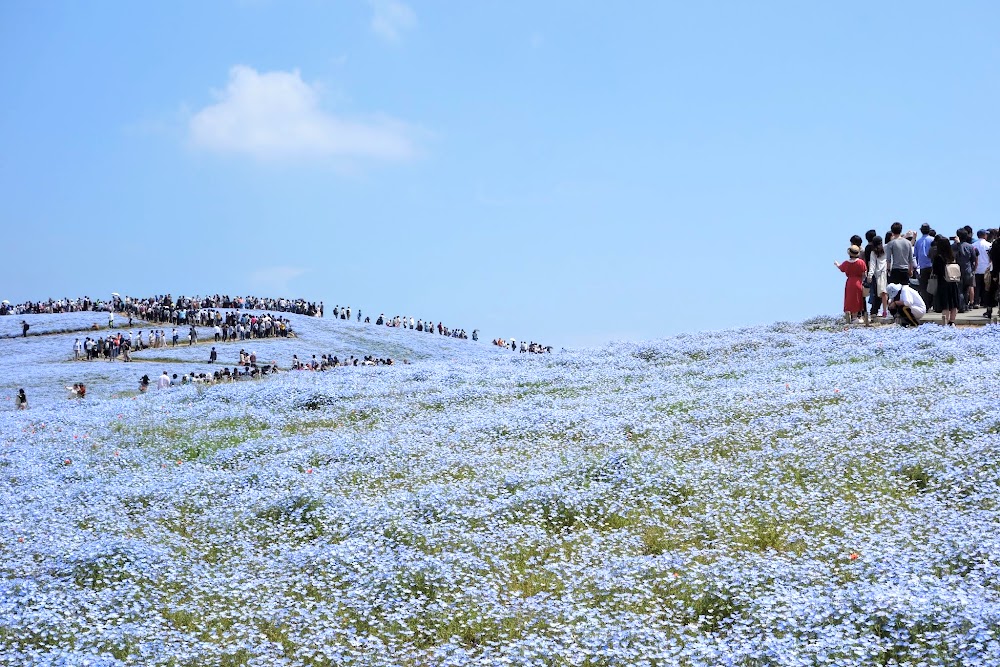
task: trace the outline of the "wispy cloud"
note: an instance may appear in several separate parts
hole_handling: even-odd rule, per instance
[[[416,27],[417,22],[416,15],[409,6],[397,0],[368,0],[373,10],[371,25],[374,32],[388,42],[399,42],[403,33]]]
[[[251,285],[262,292],[282,296],[294,297],[289,288],[290,283],[307,272],[304,268],[287,266],[276,266],[256,269],[249,274],[248,279]]]
[[[231,68],[226,89],[216,92],[217,102],[194,113],[189,122],[189,139],[196,148],[222,153],[246,155],[261,159],[287,159],[337,157],[397,160],[409,158],[415,153],[411,126],[387,116],[377,115],[364,119],[348,119],[326,111],[321,107],[318,87],[304,82],[298,70],[288,71],[258,72],[250,66],[238,65]]]

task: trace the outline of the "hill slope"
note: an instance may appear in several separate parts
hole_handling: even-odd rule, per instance
[[[188,665],[287,664],[324,665],[597,665],[1000,664],[1000,546],[997,327],[842,330],[830,320],[712,333],[539,356],[507,353],[484,343],[301,317],[293,319],[301,338],[255,344],[262,359],[329,353],[406,357],[413,365],[339,369],[212,386],[189,386],[134,396],[138,375],[206,368],[207,346],[153,351],[155,363],[68,362],[74,333],[0,341],[4,396],[25,385],[33,404],[29,412],[0,411],[0,657],[8,663]],[[61,386],[79,376],[92,388],[84,401],[66,401]],[[88,324],[69,315],[47,317],[51,331]],[[220,363],[238,346],[220,349]]]

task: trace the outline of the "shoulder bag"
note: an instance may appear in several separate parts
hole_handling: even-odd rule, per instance
[[[956,263],[950,263],[945,266],[945,273],[944,278],[946,282],[953,283],[961,282],[961,271],[960,266]]]

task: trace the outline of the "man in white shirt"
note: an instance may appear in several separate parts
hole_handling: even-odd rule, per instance
[[[158,381],[157,388],[161,390],[164,389],[169,388],[171,383],[170,378],[166,371],[163,372]]]
[[[926,306],[919,293],[908,285],[891,283],[887,285],[888,304],[889,310],[897,315],[900,326],[917,326],[926,313]]]
[[[978,258],[975,273],[975,306],[980,307],[984,306],[986,302],[985,273],[990,264],[989,252],[992,244],[986,240],[987,236],[986,230],[980,229],[977,233],[977,240],[973,245],[978,251]]]

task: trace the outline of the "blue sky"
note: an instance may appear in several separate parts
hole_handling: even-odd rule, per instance
[[[848,236],[898,220],[914,230],[925,220],[940,230],[999,225],[1000,5],[991,2],[679,3],[364,2],[242,2],[102,3],[0,3],[0,211],[6,259],[0,265],[0,297],[14,301],[78,295],[228,292],[296,296],[378,312],[428,318],[498,336],[571,346],[835,314],[842,304],[842,279],[830,262],[844,256]]]

